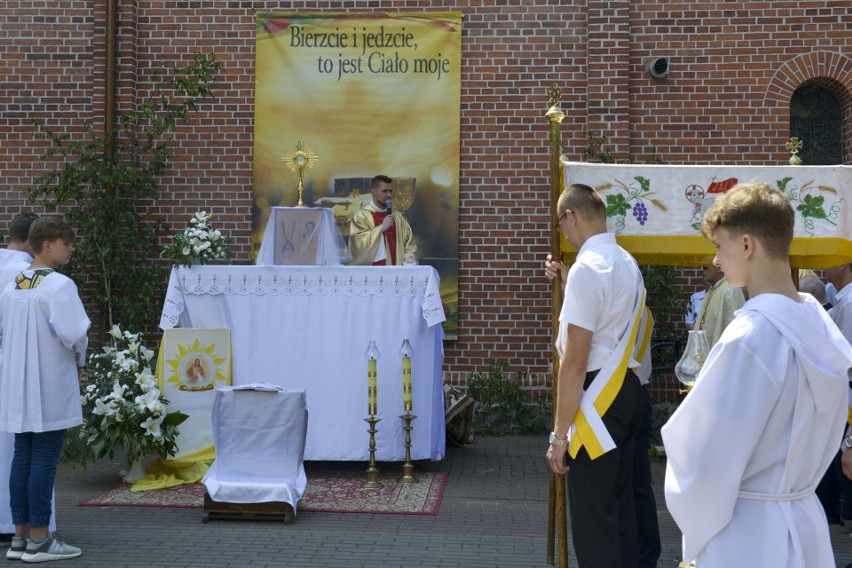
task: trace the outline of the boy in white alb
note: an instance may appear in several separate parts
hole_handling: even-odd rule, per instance
[[[718,248],[714,261],[725,273],[733,286],[748,287],[750,296],[711,351],[694,388],[662,430],[667,460],[665,490],[667,506],[682,532],[684,561],[695,561],[696,568],[770,566],[826,568],[835,566],[826,518],[814,491],[840,444],[846,420],[847,369],[852,365],[852,348],[817,301],[797,291],[791,278],[788,255],[796,216],[784,194],[765,183],[740,184],[716,200],[702,224],[702,231]]]
[[[87,331],[90,324],[74,284],[69,278],[53,271],[57,267],[68,263],[73,252],[74,232],[68,224],[56,217],[42,217],[33,222],[28,235],[35,257],[31,265],[20,273],[0,294],[0,339],[4,359],[0,371],[0,431],[15,433],[14,454],[8,483],[15,534],[6,558],[34,562],[73,558],[81,554],[80,549],[66,544],[54,534],[49,534],[52,495],[56,470],[66,429],[83,423],[77,367],[84,364],[87,345]]]
[[[28,267],[32,261],[31,251],[28,241],[28,234],[30,226],[37,216],[31,213],[19,213],[12,220],[9,226],[9,242],[6,248],[0,250],[0,291],[24,269]],[[0,547],[9,547],[14,533],[14,528],[9,507],[9,491],[7,483],[0,482]],[[4,432],[0,432],[0,480],[7,480],[10,472],[14,443],[14,435]],[[2,352],[0,352],[0,364],[2,364]]]

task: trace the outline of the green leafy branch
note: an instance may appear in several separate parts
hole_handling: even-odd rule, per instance
[[[120,117],[116,128],[99,134],[90,122],[82,121],[85,135],[79,139],[55,131],[43,121],[33,119],[37,137],[49,140],[50,146],[41,157],[41,161],[60,164],[36,179],[29,196],[30,203],[38,201],[49,207],[65,206],[67,220],[74,226],[79,236],[74,261],[69,269],[81,285],[81,290],[97,329],[108,330],[118,319],[133,329],[143,329],[156,319],[162,304],[162,289],[166,269],[154,260],[158,258],[157,235],[161,222],[146,216],[144,208],[158,198],[160,177],[170,167],[172,155],[165,137],[180,124],[190,123],[189,115],[203,100],[213,98],[212,86],[222,66],[213,55],[196,55],[190,66],[155,70],[152,76],[153,94],[141,102],[136,109]]]

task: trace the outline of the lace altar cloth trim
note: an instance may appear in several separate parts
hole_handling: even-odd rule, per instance
[[[445,320],[435,270],[404,270],[399,274],[390,274],[380,269],[339,269],[334,273],[312,270],[295,270],[276,267],[256,267],[204,269],[179,267],[172,271],[160,325],[177,326],[180,315],[185,310],[184,295],[275,295],[298,296],[322,295],[345,296],[406,296],[414,298],[422,294],[422,304],[423,316],[429,327]]]

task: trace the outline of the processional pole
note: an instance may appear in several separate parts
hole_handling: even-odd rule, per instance
[[[561,260],[560,232],[557,226],[558,217],[556,208],[559,197],[562,191],[560,158],[562,149],[560,125],[565,116],[560,107],[561,91],[554,83],[548,90],[548,98],[550,107],[545,116],[548,120],[550,128],[549,135],[550,152],[549,157],[550,172],[551,232],[551,254],[553,260]],[[568,568],[567,506],[566,502],[565,477],[551,472],[548,513],[547,563],[554,566],[554,554],[555,534],[558,538],[558,559],[560,568]],[[554,345],[558,334],[558,320],[561,307],[561,290],[559,278],[552,281],[552,335],[551,344],[553,361],[552,384],[553,420],[554,426],[557,403],[558,374],[560,361]]]

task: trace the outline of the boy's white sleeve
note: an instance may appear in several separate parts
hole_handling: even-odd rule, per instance
[[[666,504],[683,535],[684,560],[693,561],[712,538],[731,521],[744,472],[765,424],[780,394],[779,386],[753,352],[741,344],[728,343],[714,348],[694,388],[663,428],[662,433],[667,459],[665,486]],[[741,376],[749,380],[731,380]]]
[[[78,366],[83,366],[85,362],[85,356],[88,343],[87,331],[91,323],[86,313],[78,294],[76,285],[69,279],[64,281],[54,289],[50,290],[49,299],[50,314],[49,322],[60,342],[68,349],[74,352]]]

